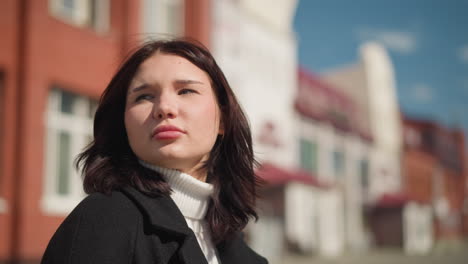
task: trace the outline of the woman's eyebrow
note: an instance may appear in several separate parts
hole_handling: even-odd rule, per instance
[[[177,84],[201,84],[203,85],[204,83],[200,81],[187,79],[179,79],[174,81]]]
[[[195,84],[199,84],[204,85],[204,83],[200,81],[188,79],[178,79],[173,82],[180,85]],[[145,89],[149,88],[150,85],[146,83],[143,83],[129,90],[129,93],[133,93],[138,92]]]
[[[149,87],[149,85],[145,83],[140,85],[139,85],[130,90],[130,92],[137,92],[145,89]]]

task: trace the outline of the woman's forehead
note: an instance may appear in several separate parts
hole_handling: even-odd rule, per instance
[[[180,81],[181,82],[186,81],[187,83],[192,82],[199,82],[209,84],[211,84],[211,78],[207,72],[191,62],[191,61],[179,55],[158,52],[149,57],[140,64],[131,81],[131,83],[138,82],[147,82],[156,79],[160,80],[167,78],[172,78]]]

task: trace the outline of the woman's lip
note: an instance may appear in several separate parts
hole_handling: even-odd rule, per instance
[[[159,140],[163,140],[176,139],[180,137],[183,133],[181,131],[171,130],[165,130],[167,131],[163,131],[155,133],[153,138]]]
[[[171,125],[160,125],[162,126],[158,126],[153,132],[153,138],[158,139],[175,139],[179,137],[186,132],[183,131],[183,130],[175,126]]]

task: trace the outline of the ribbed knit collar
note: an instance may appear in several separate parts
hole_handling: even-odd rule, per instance
[[[190,175],[174,169],[170,169],[157,166],[148,163],[140,160],[140,164],[147,168],[155,171],[161,173],[172,189],[171,197],[174,201],[185,218],[191,218],[197,220],[202,219],[205,217],[208,207],[210,196],[214,193],[213,185],[196,179],[196,178]]]

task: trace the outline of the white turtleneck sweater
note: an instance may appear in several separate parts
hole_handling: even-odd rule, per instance
[[[210,232],[207,224],[204,218],[206,214],[210,197],[213,192],[213,185],[205,182],[200,181],[190,175],[177,170],[164,168],[153,165],[143,161],[139,162],[146,167],[162,174],[172,189],[171,197],[185,218],[188,226],[192,229],[203,252],[209,264],[219,264],[219,263],[215,248],[212,243]]]

